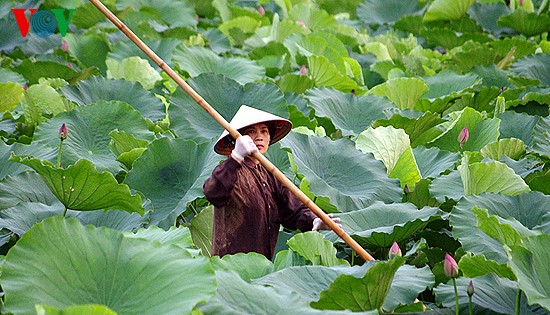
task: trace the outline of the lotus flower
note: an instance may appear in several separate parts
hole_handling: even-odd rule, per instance
[[[67,50],[68,52],[69,47],[68,42],[67,42],[63,40],[61,47],[61,50],[66,52]]]
[[[469,132],[467,127],[464,127],[461,131],[457,139],[457,140],[460,144],[460,148],[462,149],[463,148],[463,144],[468,141],[469,136]]]
[[[65,140],[68,136],[68,130],[65,123],[63,123],[59,130],[58,135],[58,136],[61,140],[61,141]]]
[[[467,293],[469,297],[472,297],[473,296],[475,292],[472,280],[471,279],[467,288]]]
[[[258,9],[259,14],[262,16],[266,15],[265,14],[265,8],[264,10],[263,6],[259,6]]]
[[[444,273],[447,277],[456,278],[458,275],[458,266],[455,260],[447,253],[445,254],[444,265]]]
[[[398,244],[396,243],[398,242],[394,242],[390,248],[389,253],[389,257],[392,258],[392,256],[402,256],[402,253]]]
[[[305,22],[301,20],[297,20],[297,24],[301,25],[302,26],[306,27],[306,26]]]
[[[300,69],[300,75],[307,76],[308,74],[308,73],[307,69],[305,65],[302,65]]]

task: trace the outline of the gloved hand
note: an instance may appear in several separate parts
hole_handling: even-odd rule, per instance
[[[312,230],[314,231],[321,230],[330,230],[331,228],[324,222],[319,218],[315,218],[313,221],[313,226]],[[340,218],[334,218],[332,213],[328,214],[328,215],[332,220],[332,221],[336,223],[340,222]],[[337,224],[341,229],[342,225],[341,224]]]
[[[251,155],[258,150],[256,146],[250,136],[246,135],[240,137],[236,140],[235,147],[232,151],[231,156],[231,157],[239,162],[243,161],[245,157]]]

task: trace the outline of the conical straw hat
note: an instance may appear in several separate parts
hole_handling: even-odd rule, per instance
[[[288,120],[261,110],[256,109],[242,104],[241,106],[229,124],[235,129],[239,131],[244,128],[260,123],[264,123],[269,126],[270,134],[270,145],[280,140],[289,133],[292,127],[292,123]],[[234,147],[234,139],[225,129],[224,131],[218,140],[214,148],[215,152],[222,155],[230,155]]]

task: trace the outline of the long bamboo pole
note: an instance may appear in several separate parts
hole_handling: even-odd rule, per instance
[[[98,0],[90,0],[104,15],[128,37],[133,42],[190,96],[224,128],[228,131],[231,136],[236,139],[242,135],[235,129],[210,105],[195,91],[172,69],[153,51],[136,35],[106,7]],[[253,156],[287,188],[308,207],[361,257],[368,262],[375,259],[352,238],[321,209],[308,197],[299,189],[273,164],[258,151]]]

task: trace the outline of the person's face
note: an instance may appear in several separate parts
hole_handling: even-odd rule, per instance
[[[260,153],[265,154],[267,151],[270,141],[270,135],[269,130],[267,124],[260,123],[255,125],[248,127],[243,130],[242,135],[247,135],[251,137],[258,149]]]

